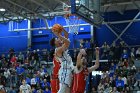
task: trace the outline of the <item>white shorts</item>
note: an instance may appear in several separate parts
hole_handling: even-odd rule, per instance
[[[69,87],[65,84],[61,84],[60,82],[60,87],[58,92],[56,93],[71,93],[70,88],[71,87]]]
[[[66,69],[60,68],[59,73],[59,82],[62,84],[64,84],[68,86],[69,87],[71,87],[73,78],[72,71],[72,69]]]

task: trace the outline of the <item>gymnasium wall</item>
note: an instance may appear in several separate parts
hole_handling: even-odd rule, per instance
[[[8,30],[12,30],[11,24],[10,26],[9,24],[11,23],[2,23],[4,24],[0,24],[0,52],[9,52],[7,51],[11,48],[13,48],[17,51],[26,50],[27,46],[27,34],[26,30],[25,32],[13,32]],[[24,28],[26,27],[27,29],[27,20],[25,20],[23,21],[19,23],[18,22],[18,26],[16,22],[13,23],[13,25],[14,23],[13,28]]]
[[[26,50],[27,46],[27,31],[21,31],[15,32],[9,31],[9,23],[3,23],[5,24],[0,24],[0,52],[6,52],[10,49],[8,48],[13,48],[17,51]],[[49,40],[54,36],[51,31],[52,30],[34,30],[32,33],[32,48],[35,49],[41,49],[45,48],[49,49],[52,48],[49,44]],[[121,37],[128,45],[140,45],[140,30],[139,32],[140,26],[140,22],[134,22]],[[97,32],[95,34],[96,38],[95,36],[96,41],[100,47],[105,41],[109,44],[110,44],[118,37],[116,36],[115,36],[105,24],[104,24],[94,30]],[[78,35],[72,34],[69,35],[71,42],[70,48],[78,48],[79,46],[79,40],[81,39],[85,39],[89,40],[91,37],[90,33],[91,29],[91,27],[90,25],[86,25],[84,26],[80,26]],[[129,11],[125,11],[123,15],[117,12],[115,12],[105,13],[104,16],[105,21],[115,21],[130,20],[134,18],[135,16],[139,11],[137,10],[133,10]],[[58,16],[51,19],[47,19],[49,27],[51,27],[56,23],[58,23],[64,26],[66,26],[66,22],[64,18],[62,16]],[[120,24],[107,24],[119,35],[129,23],[122,23]],[[37,28],[44,27],[46,26],[44,22],[44,20],[38,19],[32,21],[32,28]],[[22,22],[18,23],[18,27],[16,24],[16,21],[14,26],[14,28],[25,29],[27,28],[28,24],[27,20],[23,20]],[[82,20],[80,20],[79,24],[88,24]],[[64,28],[68,31],[68,27]],[[121,40],[117,40],[118,43]]]
[[[129,45],[140,45],[140,22],[134,22],[126,31],[121,37],[123,41],[124,41]],[[96,41],[97,41],[99,46],[101,46],[105,41],[109,44],[113,44],[111,43],[118,37],[116,36],[115,35],[115,34],[111,32],[111,30],[104,24],[102,25],[98,28],[96,28]],[[104,13],[104,17],[105,21],[109,22],[116,21],[131,20],[134,18],[139,11],[137,10],[128,10],[130,11],[125,11],[124,14],[121,14],[117,12]],[[119,35],[121,34],[121,33],[129,23],[123,23],[119,24],[108,24],[114,31],[115,32]],[[120,38],[119,40],[118,38],[117,43],[120,42]],[[137,18],[138,19],[140,16]]]
[[[52,48],[49,43],[49,42],[54,36],[51,31],[52,30],[34,30],[32,34],[32,48],[35,49],[40,49],[45,48],[49,49]],[[70,49],[75,48],[73,47],[78,48],[79,48],[79,40],[82,39],[88,39],[88,41],[91,37],[90,33],[91,29],[90,27],[91,27],[90,25],[85,22],[82,19],[81,21],[80,19],[79,24],[86,24],[88,25],[82,26],[80,26],[79,29],[79,33],[80,34],[76,35],[73,33],[69,34],[69,38],[71,42],[70,47]],[[55,24],[57,23],[63,25],[63,26],[67,26],[66,22],[64,18],[65,17],[60,16],[56,16],[58,17],[55,17],[51,19],[47,19],[49,27],[51,27]],[[33,28],[46,27],[45,22],[44,24],[44,20],[40,19],[37,20],[32,22],[32,26]],[[65,30],[69,31],[68,27],[65,27]]]
[[[28,27],[28,20],[23,20],[22,22],[18,23],[14,22],[13,25],[13,27],[11,27],[10,22],[8,23],[0,24],[0,52],[9,52],[7,51],[11,48],[14,48],[16,52],[17,51],[23,51],[27,49],[27,31],[16,31],[18,32],[13,31],[9,31],[9,30],[18,29],[27,29]],[[54,36],[51,31],[52,30],[33,30],[32,33],[32,49],[40,49],[47,48],[49,51],[51,47],[52,48],[49,44],[50,39]],[[74,48],[79,48],[79,40],[82,39],[86,39],[90,40],[91,36],[90,34],[91,28],[91,26],[85,22],[82,20],[80,20],[79,23],[82,24],[86,24],[88,25],[82,26],[80,26],[78,30],[79,30],[79,34],[77,35],[73,34],[73,33],[69,35],[69,36],[71,43],[70,48],[76,47]],[[51,19],[47,19],[49,27],[51,27],[56,23],[58,23],[64,26],[66,26],[66,22],[64,18],[62,16],[58,16]],[[36,19],[38,20],[32,20],[31,27],[32,28],[37,28],[46,27],[44,20],[40,19]],[[65,29],[68,31],[69,29],[66,27]]]

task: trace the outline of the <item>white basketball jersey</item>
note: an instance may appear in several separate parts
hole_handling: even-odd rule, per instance
[[[61,68],[67,68],[65,69],[69,68],[72,68],[73,70],[73,64],[72,59],[68,53],[68,50],[67,50],[63,52],[62,57],[58,57],[58,59],[61,64]]]
[[[27,85],[21,85],[20,87],[20,91],[21,89],[22,93],[30,93],[30,85],[26,84]]]

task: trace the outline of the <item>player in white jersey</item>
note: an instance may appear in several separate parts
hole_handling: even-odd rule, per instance
[[[70,41],[68,39],[68,32],[64,30],[61,32],[64,32],[64,36],[60,35],[62,34],[54,31],[52,32],[59,38],[54,38],[50,41],[51,45],[56,47],[54,55],[57,60],[61,63],[61,68],[59,70],[59,77],[58,75],[60,84],[60,88],[58,92],[59,93],[70,93],[71,85],[72,81],[72,77],[73,63],[71,58],[69,54],[68,55],[68,50],[67,50],[70,44]]]
[[[31,89],[30,85],[26,84],[26,82],[24,78],[22,81],[22,85],[20,87],[20,93],[31,93]]]

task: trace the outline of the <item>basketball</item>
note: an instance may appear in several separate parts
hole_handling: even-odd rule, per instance
[[[63,29],[63,27],[59,24],[54,24],[52,28],[52,31],[57,31],[55,32],[61,33]]]

